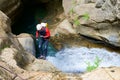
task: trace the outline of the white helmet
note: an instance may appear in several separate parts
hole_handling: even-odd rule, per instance
[[[39,30],[42,28],[41,24],[37,24],[36,29]]]
[[[42,28],[43,27],[46,27],[47,25],[47,23],[41,23]]]

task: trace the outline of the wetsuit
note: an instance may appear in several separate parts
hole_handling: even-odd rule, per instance
[[[39,52],[39,56],[38,54],[39,58],[42,57],[46,58],[47,54],[48,43],[49,41],[50,36],[50,32],[48,28],[46,27],[42,27],[42,29],[41,30],[37,30],[36,33],[36,38],[40,37],[39,46],[38,44]]]

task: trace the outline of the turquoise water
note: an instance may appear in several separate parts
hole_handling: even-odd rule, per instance
[[[47,12],[44,6],[35,5],[35,6],[25,8],[22,14],[21,15],[21,16],[17,22],[12,26],[12,33],[17,34],[15,35],[19,35],[21,33],[27,33],[31,34],[35,37],[36,28],[36,24],[37,24],[44,19],[44,18],[47,14]],[[55,56],[53,55],[57,52],[56,51],[53,47],[51,43],[49,43],[48,50],[48,55],[53,56]],[[36,57],[39,57],[37,56],[38,54],[38,50],[37,45],[38,47],[38,42],[34,42],[36,43]]]

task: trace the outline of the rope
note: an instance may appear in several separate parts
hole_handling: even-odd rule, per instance
[[[15,73],[2,66],[0,64],[0,67],[9,72],[10,72],[10,73],[15,75],[12,80],[15,80],[16,77],[18,77],[22,80],[27,80],[22,78],[22,77]]]
[[[31,36],[27,36],[23,37],[11,37],[14,38],[24,38],[29,37]],[[7,37],[0,37],[1,38],[9,38]],[[36,38],[34,36],[31,37]]]

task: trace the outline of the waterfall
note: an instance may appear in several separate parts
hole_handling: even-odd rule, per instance
[[[87,64],[88,61],[90,64],[94,64],[94,62],[96,58],[96,55],[101,61],[99,65],[99,67],[105,67],[116,66],[120,66],[120,54],[119,54],[115,52],[111,52],[106,50],[107,49],[99,48],[91,48],[83,47],[77,48],[73,47],[75,48],[66,48],[56,53],[55,56],[48,56],[47,59],[49,61],[56,67],[60,70],[64,72],[77,73],[81,72],[85,72],[88,65]]]

